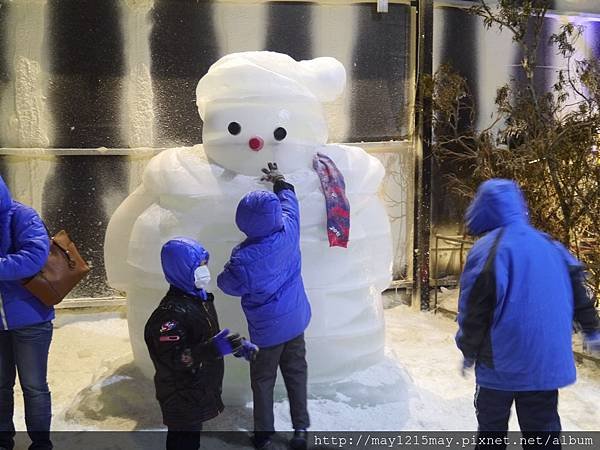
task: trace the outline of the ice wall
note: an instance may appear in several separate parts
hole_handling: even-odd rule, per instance
[[[47,103],[46,90],[48,75],[44,65],[46,60],[42,33],[35,33],[31,31],[44,29],[46,20],[45,1],[30,1],[26,2],[0,2],[1,46],[0,71],[0,145],[19,147],[47,147],[51,140],[51,120]]]
[[[0,146],[11,150],[0,150],[0,172],[6,177],[17,198],[38,208],[52,230],[67,228],[82,246],[95,269],[75,296],[104,296],[116,293],[106,285],[101,253],[106,224],[117,206],[140,182],[140,171],[153,151],[144,149],[199,144],[202,126],[194,102],[194,89],[199,78],[218,57],[236,51],[269,49],[304,58],[332,55],[348,67],[348,87],[343,96],[325,108],[331,141],[348,142],[400,139],[410,127],[411,115],[404,112],[412,75],[409,62],[411,27],[410,6],[393,4],[387,15],[377,15],[372,4],[335,4],[280,2],[212,2],[151,0],[60,0],[0,0]],[[399,231],[395,236],[406,236],[410,220],[405,205],[395,201],[393,215],[404,219],[393,222]],[[405,273],[407,240],[398,243],[396,274]],[[388,163],[401,160],[390,146],[390,155],[380,154]],[[11,149],[43,148],[46,150],[16,154]],[[69,153],[69,149],[95,149],[91,152]],[[395,172],[413,169],[394,167]],[[389,177],[391,191],[395,177]]]

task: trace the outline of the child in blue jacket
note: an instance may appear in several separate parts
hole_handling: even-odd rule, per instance
[[[217,281],[219,288],[227,294],[241,297],[241,302],[248,323],[250,338],[261,349],[256,358],[250,365],[251,380],[254,402],[254,444],[256,448],[268,448],[271,444],[270,436],[274,433],[273,392],[279,366],[283,375],[289,399],[293,426],[295,431],[294,437],[290,443],[293,449],[306,449],[306,430],[309,426],[309,418],[307,410],[307,367],[304,334],[311,317],[311,309],[305,292],[301,274],[299,206],[293,186],[285,181],[283,176],[278,172],[276,164],[270,164],[264,179],[273,183],[274,193],[263,191],[249,192],[239,203],[236,214],[236,223],[239,229],[246,234],[247,239],[233,249],[231,257]]]

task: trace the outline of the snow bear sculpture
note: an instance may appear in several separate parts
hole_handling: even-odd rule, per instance
[[[288,181],[295,186],[301,213],[301,245],[304,283],[313,311],[312,321],[306,333],[309,384],[330,383],[378,362],[383,358],[384,326],[381,293],[391,281],[392,247],[388,217],[377,192],[385,172],[382,163],[359,148],[327,143],[327,124],[321,104],[339,97],[345,86],[345,69],[336,59],[326,57],[297,62],[287,55],[271,52],[247,52],[227,55],[216,62],[198,84],[196,94],[199,113],[204,122],[202,145],[167,149],[151,160],[145,170],[142,183],[117,209],[108,226],[105,245],[105,260],[109,285],[127,293],[129,329],[135,362],[149,377],[154,371],[143,340],[143,325],[167,290],[160,263],[160,247],[172,237],[183,235],[199,240],[211,253],[209,265],[214,278],[207,290],[214,293],[221,326],[248,335],[239,299],[227,296],[217,289],[215,280],[234,247],[244,238],[234,221],[237,204],[243,195],[252,190],[271,190],[271,185],[260,181],[262,168],[270,161],[276,162]],[[351,211],[349,248],[330,247],[327,235],[325,198],[311,161],[317,152],[329,156],[344,176]],[[224,397],[228,404],[241,404],[250,398],[248,367],[245,361],[227,357]]]

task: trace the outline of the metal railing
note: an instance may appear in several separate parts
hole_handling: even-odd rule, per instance
[[[439,256],[440,252],[459,252],[459,267],[461,273],[464,266],[465,258],[465,252],[470,249],[474,242],[472,238],[461,236],[452,236],[435,234],[435,244],[431,251],[434,255],[434,259],[431,274],[430,284],[434,289],[434,302],[433,311],[436,312],[438,308],[438,295],[439,287],[444,286],[457,286],[459,281],[457,277],[448,277],[438,278],[439,264]],[[440,247],[440,243],[449,244],[453,244],[453,246]]]

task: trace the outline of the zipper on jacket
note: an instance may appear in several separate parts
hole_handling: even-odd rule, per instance
[[[0,317],[2,324],[2,326],[4,330],[8,330],[8,326],[5,312],[4,307],[2,295],[0,293]]]
[[[209,326],[209,332],[211,336],[210,335],[209,340],[215,333],[213,330],[213,328],[209,312],[204,302],[203,301],[202,305],[206,314],[206,319]]]

